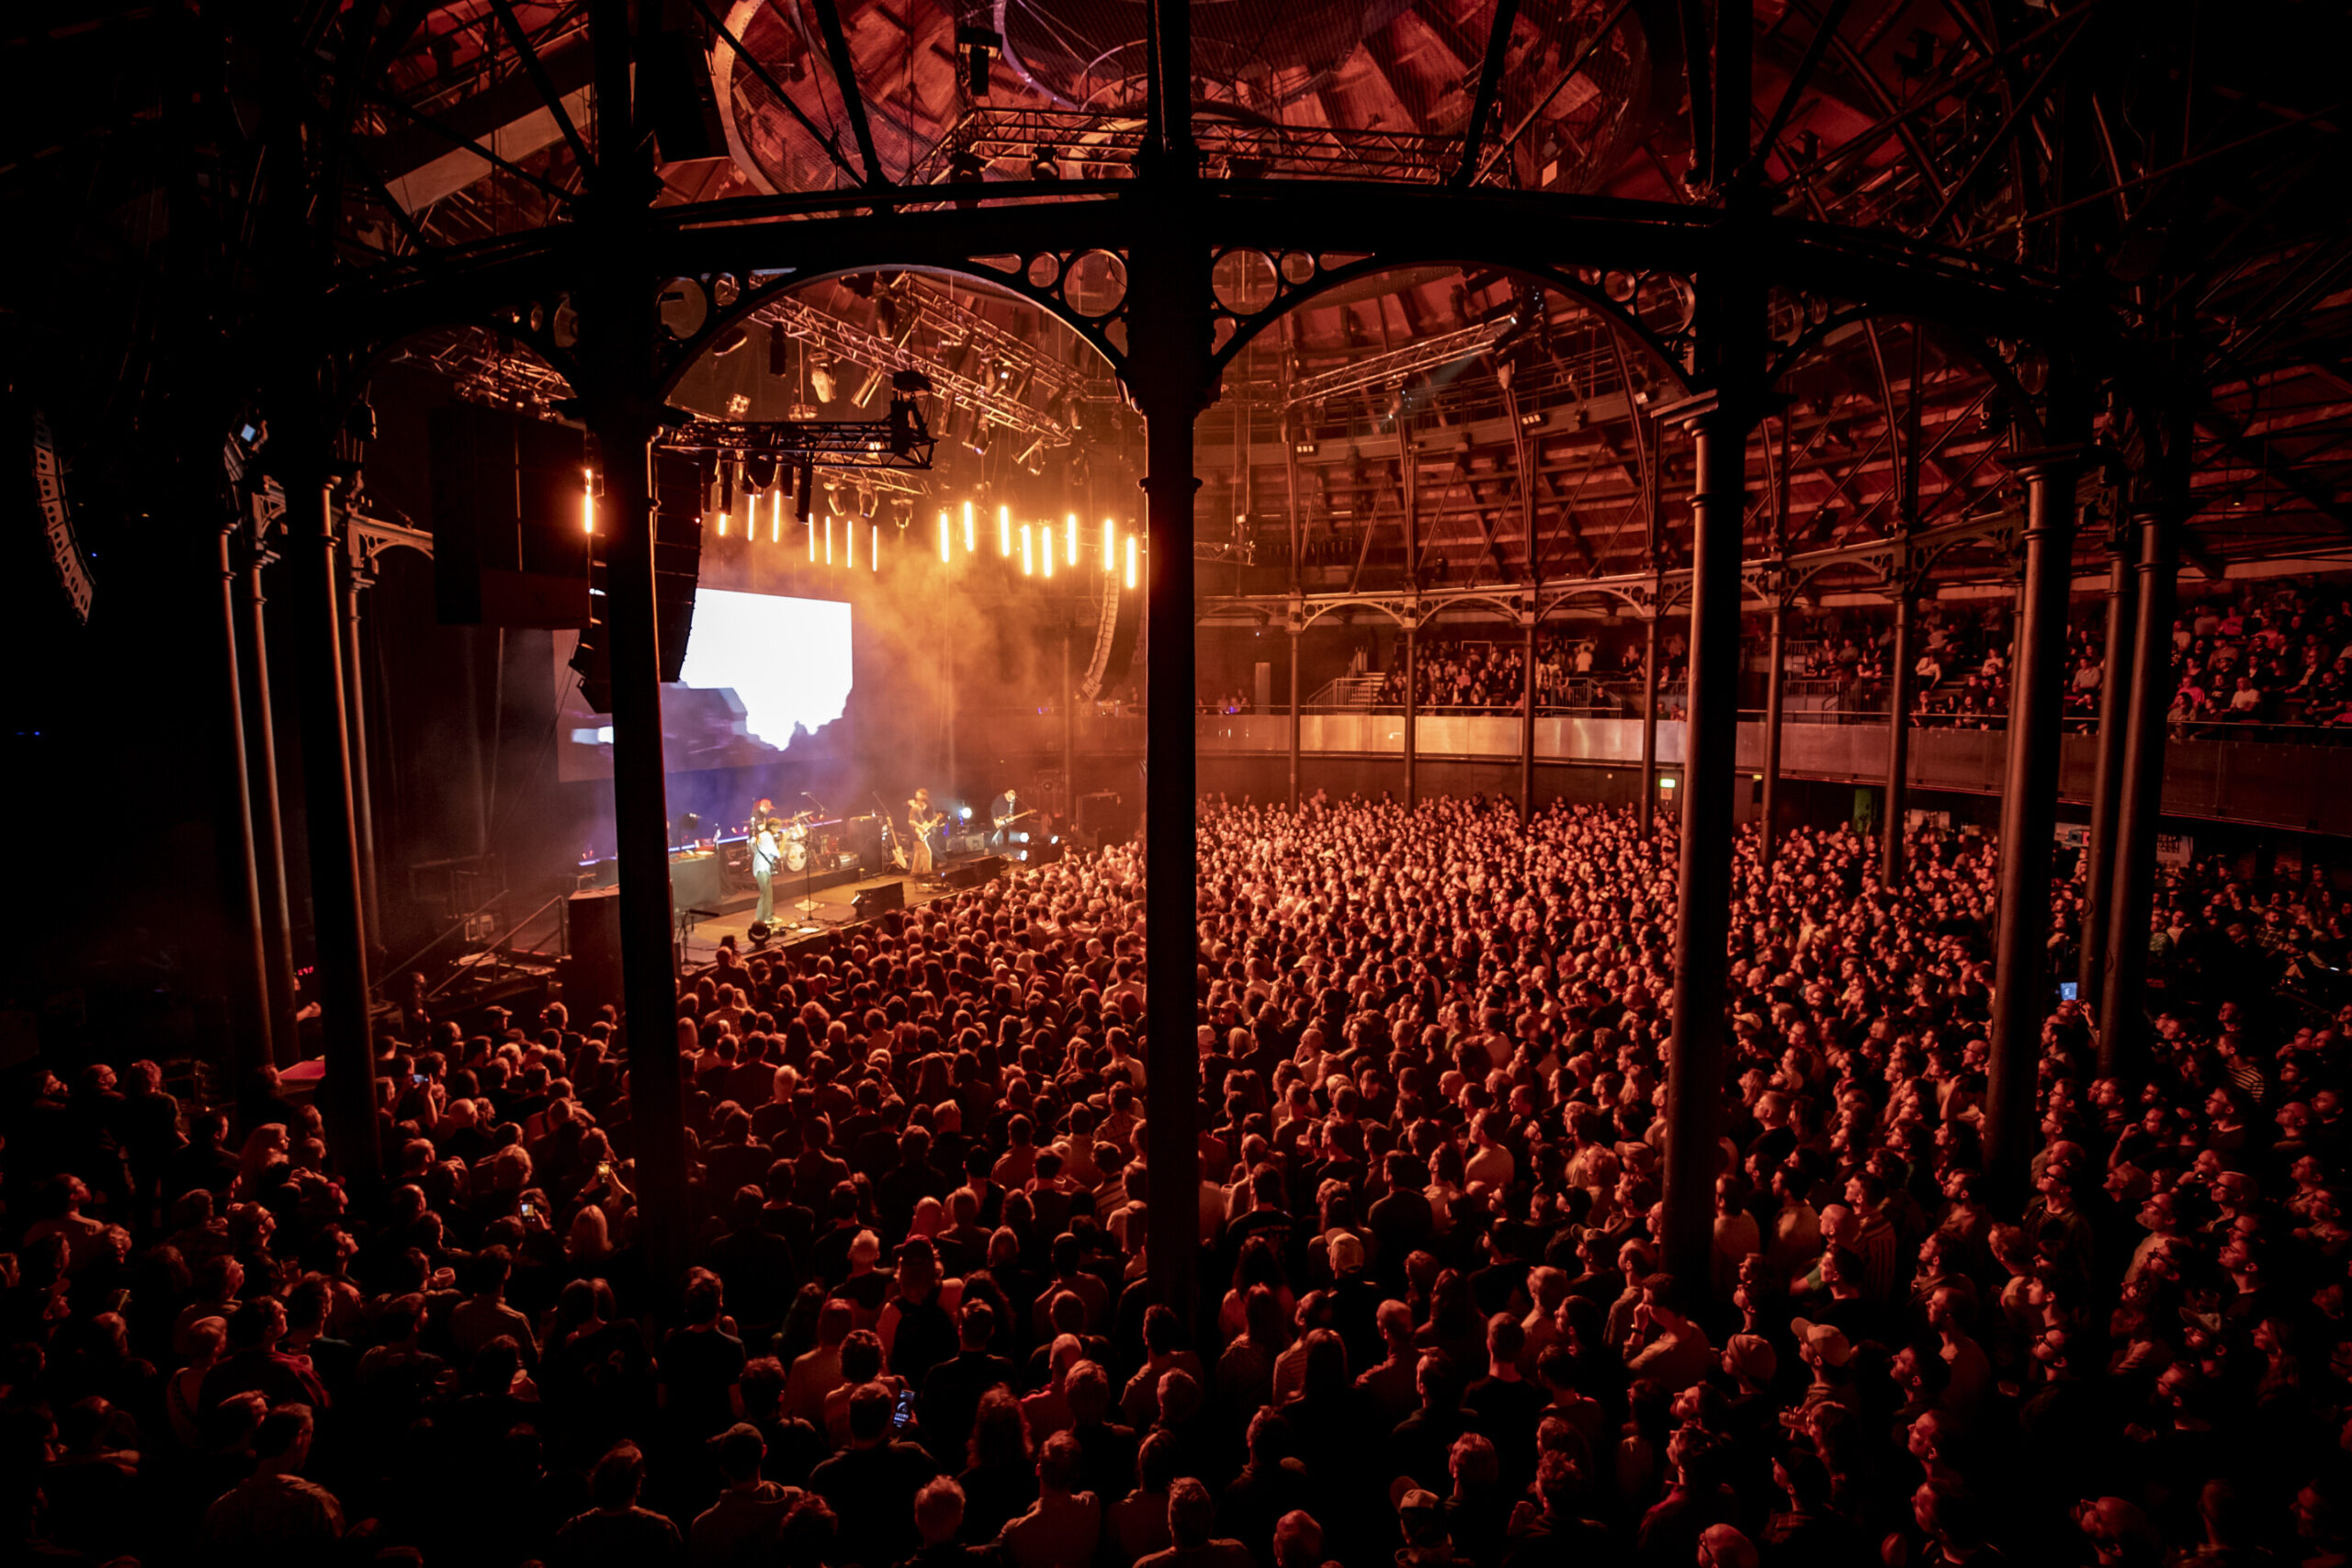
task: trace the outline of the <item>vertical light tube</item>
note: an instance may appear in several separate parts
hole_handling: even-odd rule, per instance
[[[1012,551],[1012,525],[1009,506],[1001,504],[999,516],[1000,533],[1000,555],[1009,557]]]
[[[1034,575],[1033,531],[1030,525],[1023,523],[1020,529],[1020,544],[1023,572],[1024,576]]]
[[[869,570],[878,574],[879,538],[878,524],[872,525],[869,557]]]
[[[944,509],[939,514],[938,521],[940,559],[944,564],[952,562],[952,541],[950,514]]]
[[[1125,584],[1127,589],[1136,588],[1138,580],[1138,557],[1136,537],[1130,533],[1125,541]]]
[[[975,552],[977,547],[974,503],[967,500],[963,504],[964,547],[967,554]]]
[[[1114,572],[1117,567],[1116,527],[1114,520],[1106,518],[1102,525],[1102,568],[1106,573]]]
[[[1038,527],[1039,540],[1042,557],[1043,575],[1049,580],[1055,575],[1057,550],[1050,525],[1041,523]]]
[[[833,565],[833,519],[829,515],[825,518],[824,528],[824,564],[829,568]]]
[[[584,534],[593,536],[594,525],[594,469],[583,469],[583,502],[582,515]]]
[[[782,490],[779,486],[771,492],[771,543],[781,543],[781,525],[785,511]]]
[[[843,529],[847,557],[846,565],[851,570],[854,570],[855,564],[854,537],[854,523],[844,519]]]
[[[1075,568],[1079,563],[1079,522],[1075,513],[1069,513],[1066,521],[1066,534],[1067,565]]]

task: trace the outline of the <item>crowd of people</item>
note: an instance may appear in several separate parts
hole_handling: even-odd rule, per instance
[[[1518,711],[1524,705],[1527,664],[1525,647],[1521,639],[1488,636],[1424,636],[1416,654],[1416,705],[1425,711],[1462,710]],[[1596,635],[1547,632],[1538,635],[1535,658],[1537,707],[1589,706],[1603,701],[1600,683],[1639,683],[1643,678],[1644,641],[1638,635],[1621,638],[1613,651]],[[1662,635],[1660,677],[1668,684],[1683,680],[1687,671],[1685,638],[1678,628]],[[1401,707],[1405,695],[1405,664],[1401,645],[1374,697],[1375,706]]]
[[[2345,1015],[2299,1010],[2297,980],[2345,960],[2346,911],[2329,886],[2207,863],[2167,872],[2152,932],[2156,1041],[2128,1079],[2097,1077],[2091,1021],[2071,1001],[2048,1017],[2029,1191],[1990,1181],[1982,1146],[1995,852],[1980,838],[1917,844],[1898,887],[1852,829],[1784,831],[1770,866],[1745,835],[1736,862],[1715,1244],[1703,1279],[1663,1273],[1657,1239],[1677,844],[1619,810],[1317,799],[1299,809],[1208,802],[1200,817],[1198,1303],[1181,1313],[1144,1246],[1152,1065],[1143,1044],[1142,865],[1130,847],[1071,858],[855,928],[830,947],[722,953],[678,998],[694,1222],[661,1231],[641,1215],[626,1055],[671,1046],[672,1020],[413,1018],[381,1042],[383,1184],[367,1190],[339,1175],[315,1112],[268,1075],[216,1105],[135,1052],[40,1067],[6,1111],[0,1393],[11,1549],[37,1561],[832,1565],[836,1568],[1996,1568],[2007,1560],[2120,1568],[2335,1568],[2346,1552],[2352,1381]],[[2053,950],[2063,956],[2079,901],[2064,880],[2051,887]]]
[[[2255,723],[2334,728],[2352,728],[2352,599],[2342,581],[2315,584],[2283,580],[2252,583],[2191,600],[2173,625],[2173,694],[2168,716],[2177,727]]]

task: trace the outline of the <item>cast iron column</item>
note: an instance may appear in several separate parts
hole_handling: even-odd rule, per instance
[[[269,1063],[271,1056],[267,946],[264,924],[237,646],[236,570],[232,555],[232,536],[240,531],[240,521],[232,521],[219,533],[218,547],[227,750],[221,807],[231,820],[222,859],[225,863],[224,889],[234,906],[222,911],[227,987],[232,1008],[229,1065],[234,1091],[241,1095],[254,1070]]]
[[[341,1175],[363,1191],[374,1189],[381,1175],[369,1001],[368,960],[353,806],[351,760],[345,720],[340,547],[332,521],[324,434],[302,425],[316,419],[326,392],[305,378],[289,377],[275,403],[272,448],[284,491],[301,728],[306,837],[309,852],[317,999],[321,1008],[324,1068],[321,1097],[328,1143]]]
[[[1758,842],[1760,865],[1766,885],[1770,883],[1775,847],[1785,687],[1785,604],[1776,598],[1770,618],[1769,669],[1765,723],[1763,779]]]
[[[1915,611],[1914,584],[1898,575],[1889,688],[1889,734],[1884,790],[1885,818],[1881,838],[1880,882],[1891,888],[1897,885],[1905,868],[1908,755],[1912,675],[1912,648]]]
[[[1657,758],[1659,640],[1657,597],[1654,593],[1646,626],[1643,700],[1640,796],[1638,807],[1638,824],[1641,836],[1646,840],[1654,830],[1658,773]],[[1687,749],[1685,772],[1689,769]]]
[[[1403,725],[1404,762],[1404,806],[1408,812],[1416,810],[1418,803],[1418,617],[1405,627],[1405,690]]]
[[[1695,468],[1689,695],[1681,796],[1681,823],[1667,1113],[1669,1131],[1665,1161],[1664,1265],[1695,1294],[1707,1292],[1713,1247],[1718,1122],[1725,1066],[1726,953],[1731,910],[1740,637],[1742,533],[1747,419],[1735,401],[1711,391],[1687,400],[1670,414],[1693,428]]]
[[[1147,1267],[1161,1298],[1188,1325],[1193,1321],[1199,1258],[1199,961],[1196,853],[1194,464],[1194,420],[1210,394],[1209,250],[1197,241],[1192,209],[1198,166],[1190,134],[1190,17],[1185,4],[1154,0],[1146,141],[1138,171],[1138,234],[1129,257],[1129,388],[1146,420],[1146,519],[1148,567],[1147,890]]]
[[[2087,1008],[2103,1003],[2111,892],[2117,862],[2117,828],[2125,772],[2139,588],[2134,538],[2130,523],[2119,520],[2109,535],[2109,559],[2095,773],[2083,875],[2083,913],[2077,992]],[[2096,1021],[2104,1031],[2109,1022],[2102,1012]]]
[[[1997,1204],[2021,1197],[2037,1130],[2036,1105],[2040,1039],[2049,1007],[2050,877],[2058,773],[2067,603],[2075,518],[2075,483],[2083,464],[2079,447],[2029,453],[2017,465],[2028,482],[2024,574],[2020,592],[2018,658],[2013,668],[2001,829],[1996,940],[1996,982],[1984,1129],[1985,1170]]]
[[[1078,791],[1075,769],[1076,709],[1072,665],[1074,628],[1066,626],[1062,642],[1061,701],[1062,706],[1062,740],[1065,808],[1074,823]]]
[[[264,569],[277,558],[267,547],[267,525],[256,500],[256,513],[240,530],[244,545],[243,581],[251,685],[245,708],[252,723],[250,761],[254,805],[257,874],[265,946],[269,1055],[278,1067],[291,1066],[300,1056],[291,936],[291,921],[272,695]]]
[[[1300,799],[1301,707],[1300,675],[1300,642],[1302,632],[1294,620],[1289,632],[1289,702],[1288,780],[1290,806],[1294,813],[1298,809]]]
[[[361,649],[361,591],[368,581],[365,555],[356,536],[356,520],[347,519],[347,536],[342,573],[342,603],[347,722],[364,914],[371,942],[380,948],[382,942],[365,713],[365,692]]]
[[[2135,1065],[2146,1033],[2144,994],[2155,873],[2154,848],[2160,824],[2171,666],[2178,536],[2176,513],[2151,506],[2138,512],[2138,584],[2125,743],[2117,810],[2113,874],[2107,915],[2105,975],[2098,1003],[2099,1071],[2111,1076]]]
[[[1525,613],[1525,631],[1522,728],[1521,756],[1520,804],[1523,821],[1532,816],[1535,748],[1537,619],[1532,608]]]
[[[626,0],[592,0],[590,18],[599,111],[598,164],[582,224],[594,242],[578,295],[582,400],[604,492],[594,514],[605,571],[605,617],[609,663],[618,918],[632,1140],[640,1234],[663,1301],[684,1262],[690,1224],[678,1042],[662,728],[650,457],[660,406],[655,394],[655,283],[641,262],[643,209],[656,188],[644,140],[632,133],[630,8]]]

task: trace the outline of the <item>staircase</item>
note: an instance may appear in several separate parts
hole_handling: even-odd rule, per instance
[[[1306,706],[1320,710],[1368,710],[1385,676],[1378,672],[1360,675],[1345,675],[1335,678],[1306,701]]]

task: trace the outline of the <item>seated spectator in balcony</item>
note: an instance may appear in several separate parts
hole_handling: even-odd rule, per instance
[[[2250,677],[2243,675],[2237,678],[2235,690],[2232,693],[2229,702],[2229,712],[2233,717],[2246,720],[2257,718],[2266,698],[2266,694],[2256,686]]]

